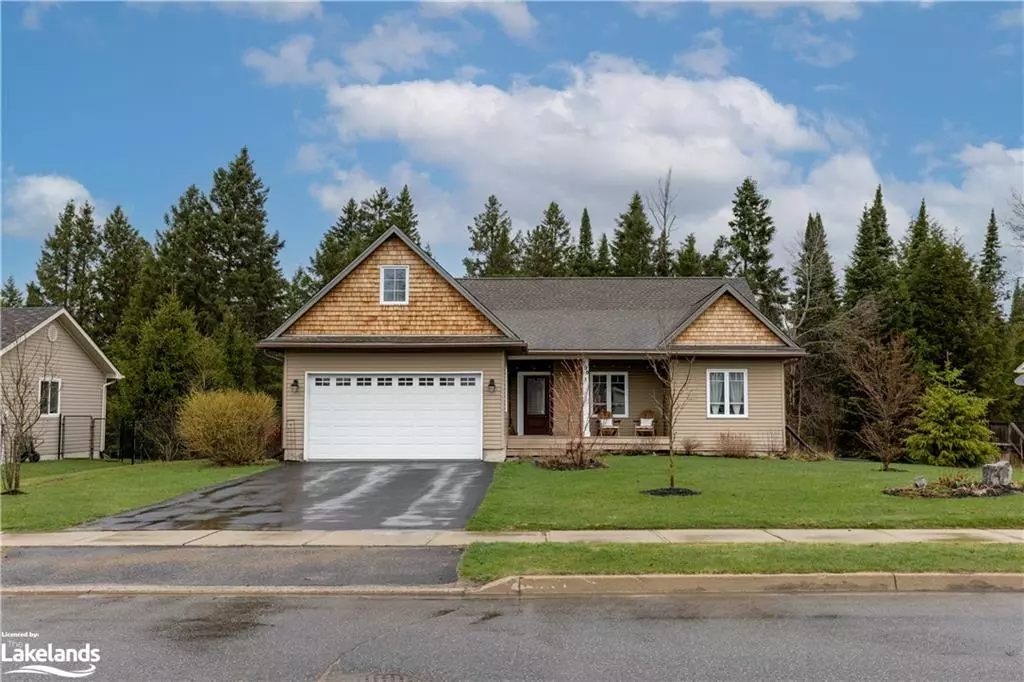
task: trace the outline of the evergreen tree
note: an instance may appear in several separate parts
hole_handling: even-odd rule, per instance
[[[1019,278],[1015,285],[1011,300],[1011,304],[1009,318],[1009,323],[1014,324],[1019,323],[1024,325],[1024,285],[1023,287]]]
[[[822,339],[823,331],[836,316],[839,307],[838,284],[828,246],[827,238],[820,214],[809,215],[794,271],[794,286],[789,313],[790,327],[799,343],[805,345]]]
[[[922,199],[917,216],[910,224],[906,235],[900,246],[899,260],[901,268],[908,269],[913,266],[913,261],[918,251],[922,248],[932,235],[932,223],[928,215],[925,200]]]
[[[613,275],[614,266],[612,260],[611,250],[607,235],[602,234],[599,244],[597,255],[594,263],[593,276],[607,277]]]
[[[286,310],[289,315],[293,313],[297,310],[310,298],[319,290],[316,280],[309,274],[305,268],[299,266],[296,270],[290,282],[286,299]]]
[[[674,266],[674,275],[681,277],[694,277],[704,275],[703,262],[703,258],[697,248],[695,235],[691,232],[686,238],[677,253],[677,257]]]
[[[21,292],[12,276],[8,276],[0,293],[0,307],[11,308],[23,307],[25,303]]]
[[[582,214],[579,231],[579,240],[574,255],[573,272],[574,276],[588,277],[593,275],[595,270],[595,258],[592,229],[588,211],[585,207]]]
[[[100,346],[106,348],[115,335],[130,304],[131,292],[141,275],[143,263],[150,250],[148,243],[129,223],[120,206],[117,206],[105,221],[101,236],[102,245],[97,272],[97,311],[94,338]]]
[[[551,202],[546,210],[540,223],[527,234],[521,267],[522,274],[527,276],[548,277],[564,276],[571,266],[571,229],[569,223],[556,202]]]
[[[366,241],[363,249],[378,238],[392,226],[392,221],[396,208],[396,201],[389,193],[386,187],[382,186],[369,197],[362,201],[360,207],[364,224],[366,228]]]
[[[256,336],[266,335],[280,322],[287,284],[279,266],[279,254],[284,245],[277,232],[268,232],[266,203],[269,191],[256,173],[247,149],[243,147],[227,168],[215,170],[209,203],[213,209],[216,238],[215,253],[222,265],[221,291],[219,297],[235,317],[242,329]]]
[[[418,217],[415,211],[409,188],[405,184],[399,194],[393,208],[390,218],[391,225],[400,229],[416,244],[420,246],[421,238],[418,229]]]
[[[25,305],[29,307],[46,306],[47,302],[44,297],[40,288],[35,282],[29,282],[26,286],[26,298]]]
[[[656,276],[668,277],[674,274],[673,254],[667,230],[663,229],[655,242],[652,260],[653,271]]]
[[[980,282],[990,293],[995,303],[1004,299],[1004,286],[1005,272],[1003,268],[1004,259],[1001,253],[998,225],[994,211],[992,209],[987,227],[978,275]]]
[[[865,206],[857,233],[855,246],[845,273],[844,302],[848,308],[853,307],[858,301],[867,296],[877,296],[883,293],[890,285],[895,275],[894,248],[888,225],[886,210],[884,206],[881,185],[876,188],[874,201],[870,207]]]
[[[710,277],[726,277],[729,273],[729,264],[727,259],[727,255],[729,248],[729,239],[721,234],[716,240],[713,245],[712,251],[704,257],[702,261],[703,275]]]
[[[653,241],[653,230],[648,220],[641,195],[637,191],[631,199],[628,209],[617,218],[615,231],[611,249],[614,260],[614,275],[619,276],[650,276],[654,274],[652,259]]]
[[[350,197],[333,225],[324,235],[314,254],[310,259],[310,263],[307,273],[312,283],[307,289],[310,295],[323,286],[337,275],[369,245],[367,225],[359,205],[354,199]]]
[[[235,388],[246,391],[252,391],[255,387],[255,379],[254,368],[256,364],[256,350],[255,345],[258,340],[255,335],[243,329],[231,313],[227,313],[224,320],[215,333],[213,339],[223,360],[224,368],[229,387]]]
[[[510,218],[495,195],[490,195],[486,201],[483,212],[474,217],[472,225],[466,227],[470,234],[470,256],[463,259],[468,277],[508,276],[517,274],[520,260],[520,242],[512,233]]]
[[[100,247],[100,239],[94,222],[92,205],[87,202],[76,210],[74,202],[69,201],[60,215],[53,233],[46,238],[37,266],[36,273],[43,296],[54,305],[63,305],[87,331],[91,331],[94,323],[95,289],[95,273]]]
[[[781,320],[785,298],[785,279],[781,268],[772,267],[771,243],[776,231],[773,220],[769,214],[770,200],[760,194],[756,181],[749,177],[737,188],[733,202],[733,219],[728,223],[732,231],[729,240],[728,259],[731,275],[747,280],[762,312],[775,323]]]

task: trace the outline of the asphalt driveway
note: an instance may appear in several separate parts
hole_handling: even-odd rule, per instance
[[[265,472],[180,496],[167,501],[84,524],[77,529],[102,530],[175,530],[198,529],[225,530],[267,530],[462,529],[480,504],[492,478],[495,465],[483,462],[402,462],[287,463]]]

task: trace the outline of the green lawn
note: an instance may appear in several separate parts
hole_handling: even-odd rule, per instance
[[[653,545],[647,544],[563,544],[475,543],[466,549],[459,566],[460,577],[467,580],[485,582],[508,576],[554,574],[683,574],[860,572],[1020,572],[1024,566],[1024,545],[972,543],[907,543],[868,545],[824,544]]]
[[[22,464],[22,489],[26,494],[0,496],[0,529],[7,532],[48,531],[63,529],[95,519],[165,500],[186,492],[271,468],[272,463],[239,467],[219,467],[202,460],[132,464],[97,460],[64,460]]]
[[[652,497],[640,491],[667,486],[668,458],[663,456],[607,456],[609,468],[583,471],[549,471],[527,462],[509,462],[499,465],[488,494],[468,527],[471,531],[500,530],[700,528],[1020,528],[1024,527],[1024,495],[995,498],[915,499],[883,495],[883,488],[910,485],[918,474],[932,481],[940,475],[958,471],[920,465],[898,464],[899,472],[881,472],[878,462],[862,461],[803,462],[786,460],[677,457],[677,486],[700,489],[701,495],[686,497]]]

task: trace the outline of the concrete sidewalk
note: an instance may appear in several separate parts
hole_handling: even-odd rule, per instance
[[[0,533],[0,547],[106,547],[181,546],[212,547],[300,546],[311,547],[464,547],[475,542],[568,543],[586,542],[609,543],[713,544],[758,543],[829,543],[862,544],[941,541],[999,543],[1024,543],[1024,530],[950,529],[693,529],[689,530],[567,531],[492,533],[435,530],[405,531],[379,530],[343,531],[70,531],[47,533]]]

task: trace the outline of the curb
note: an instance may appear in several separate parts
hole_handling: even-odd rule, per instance
[[[767,593],[990,592],[1024,592],[1024,573],[878,573],[813,574],[623,575],[510,576],[481,585],[413,586],[210,586],[124,585],[49,585],[4,587],[3,596],[77,596],[94,595],[127,596],[137,595],[166,596],[204,595],[213,596],[282,596],[447,597],[520,598]]]

